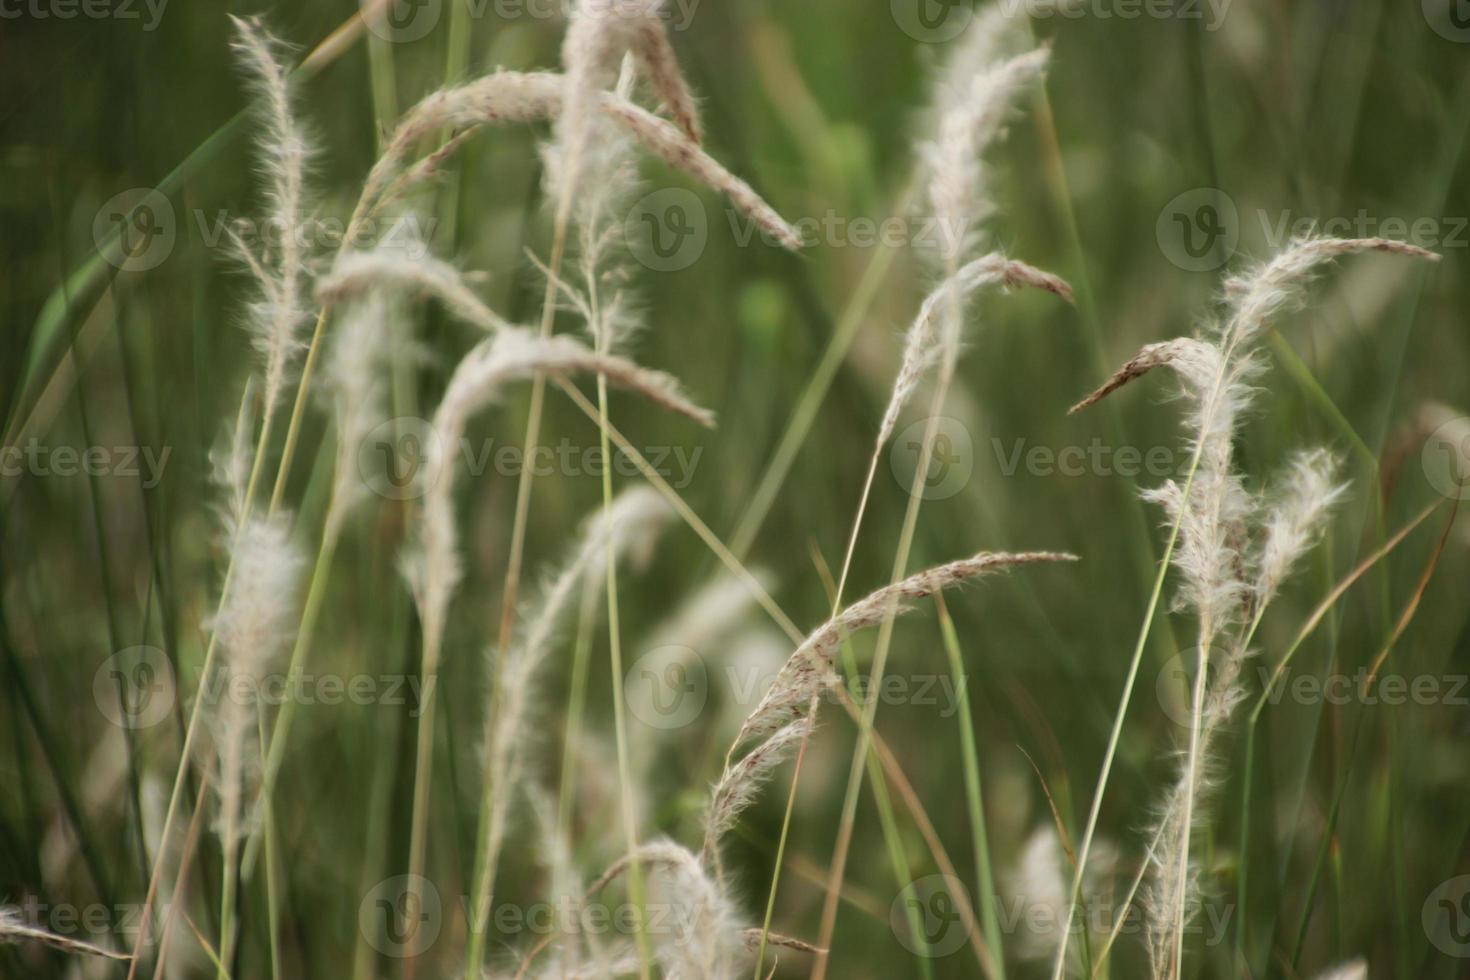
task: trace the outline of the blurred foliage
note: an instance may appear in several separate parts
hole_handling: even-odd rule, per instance
[[[1215,25],[1209,5],[1180,3],[1171,17],[1119,17],[1123,0],[1092,0],[1086,17],[1038,17],[1034,29],[1055,47],[1050,81],[993,157],[996,245],[1075,284],[1078,306],[1023,295],[986,300],[975,322],[950,411],[970,437],[973,472],[960,494],[924,505],[912,566],[1002,547],[1067,549],[1084,558],[1075,568],[1024,570],[950,600],[968,662],[995,863],[1005,876],[1033,829],[1050,822],[1043,779],[1074,837],[1084,820],[1162,539],[1136,492],[1158,478],[1006,468],[1017,447],[1179,447],[1179,411],[1150,380],[1075,418],[1065,408],[1142,344],[1187,332],[1206,314],[1219,277],[1171,262],[1169,203],[1192,188],[1219,188],[1239,214],[1234,268],[1271,252],[1278,223],[1368,216],[1367,235],[1430,218],[1444,262],[1429,270],[1377,258],[1352,260],[1321,282],[1310,310],[1277,325],[1300,371],[1275,358],[1239,453],[1261,479],[1298,447],[1326,442],[1351,462],[1353,501],[1261,630],[1261,664],[1273,664],[1312,606],[1381,539],[1372,503],[1386,459],[1428,399],[1470,413],[1470,196],[1470,47],[1435,33],[1419,3],[1235,0]],[[93,254],[96,214],[119,191],[153,187],[246,105],[228,50],[228,13],[266,13],[273,29],[308,50],[354,12],[344,0],[273,6],[168,3],[157,20],[57,16],[58,2],[20,7],[0,25],[0,264],[0,386],[8,445],[167,447],[162,480],[7,473],[0,482],[0,642],[5,647],[0,772],[0,897],[119,905],[140,900],[146,882],[134,802],[155,834],[181,737],[174,723],[126,737],[97,711],[92,676],[112,651],[143,643],[163,647],[193,685],[222,565],[207,454],[234,415],[251,354],[237,320],[246,285],[210,237],[212,222],[261,210],[244,126],[169,190],[178,236],[166,261],[143,273],[103,268],[95,289],[72,296],[67,277]],[[899,216],[938,45],[906,35],[894,14],[907,0],[699,3],[674,45],[703,102],[710,150],[792,218],[842,219],[798,257],[740,239],[722,204],[704,192],[709,243],[688,269],[640,276],[647,317],[638,360],[677,373],[721,421],[706,434],[614,396],[612,417],[637,445],[701,453],[683,497],[723,537],[731,536],[829,340],[882,248],[852,243],[852,220]],[[1249,917],[1190,960],[1198,977],[1309,975],[1353,954],[1368,956],[1374,976],[1463,977],[1420,925],[1423,902],[1440,882],[1470,871],[1466,705],[1301,705],[1287,698],[1264,714],[1251,854],[1237,854],[1239,743],[1210,841],[1212,894],[1231,909],[1241,859],[1252,869]],[[356,919],[363,886],[400,870],[407,831],[413,726],[406,707],[340,705],[304,712],[279,790],[288,976],[344,976],[361,945]],[[829,605],[813,556],[838,566],[905,327],[930,276],[907,248],[899,248],[748,558],[798,625],[815,626]],[[446,667],[431,865],[445,896],[466,891],[475,823],[488,639],[493,638],[516,481],[487,474],[461,496],[469,578],[454,611]],[[490,274],[484,292],[510,318],[534,320],[542,287],[523,256],[549,245],[533,127],[488,130],[466,146],[449,183],[424,200],[436,253]],[[318,671],[400,673],[415,664],[417,627],[395,568],[405,511],[385,504],[356,521],[340,553],[316,648]],[[356,43],[304,85],[301,102],[322,147],[314,168],[321,215],[344,217],[395,108],[374,97],[367,43]],[[807,759],[774,927],[813,940],[854,730],[831,710]],[[1190,625],[1156,629],[1126,728],[1101,827],[1132,865],[1177,732],[1159,702],[1183,694],[1155,682]],[[1353,673],[1377,656],[1432,551],[1438,516],[1351,592],[1298,657],[1298,671]],[[833,964],[841,978],[909,976],[917,969],[886,921],[895,883],[870,795],[863,798]],[[884,705],[877,718],[960,869],[971,867],[956,724],[929,705]],[[1470,673],[1466,535],[1457,530],[1390,667],[1396,674],[1450,678]],[[730,729],[722,711],[706,711],[694,727],[658,738],[645,792],[648,828],[688,839]],[[620,591],[628,658],[719,565],[694,535],[678,527]],[[499,15],[491,2],[470,20],[470,71],[556,65],[561,20]],[[595,474],[538,480],[529,533],[530,582],[601,495]],[[763,910],[788,781],[782,775],[747,820],[729,861],[752,919]],[[885,454],[851,578],[853,597],[884,580],[907,498]],[[379,46],[398,111],[443,82],[448,17],[419,41]],[[433,311],[415,314],[428,358],[411,375],[411,405],[432,406],[469,335]],[[333,456],[329,426],[313,412],[288,496],[312,528]],[[1396,529],[1435,498],[1414,443],[1384,499],[1383,528]],[[891,670],[947,674],[932,615],[902,624]],[[475,422],[472,436],[518,446],[526,419],[524,391]],[[507,858],[503,900],[534,901],[546,885],[529,846]],[[65,957],[0,946],[4,976],[72,976]],[[550,398],[545,438],[594,445],[597,430],[561,398]],[[193,921],[209,936],[219,853],[206,838],[199,859]],[[544,763],[555,785],[567,669],[548,682]],[[582,857],[590,872],[617,850],[590,786]],[[588,725],[611,731],[604,635],[597,635]],[[780,645],[754,611],[740,636],[699,653],[719,665],[741,644]],[[1143,975],[1142,946],[1129,934],[1114,955],[1113,976]],[[264,945],[247,927],[240,976],[268,976]],[[900,821],[916,875],[935,871],[911,822]],[[1313,869],[1336,793],[1343,800],[1320,880]],[[974,976],[965,950],[935,961],[935,976]],[[244,916],[264,922],[263,884],[255,884]],[[456,912],[440,945],[457,950],[464,923]],[[649,187],[691,184],[651,165]],[[805,958],[786,953],[779,975],[800,976]],[[180,962],[203,963],[181,930]]]

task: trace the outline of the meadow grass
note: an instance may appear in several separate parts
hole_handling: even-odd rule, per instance
[[[866,19],[831,3],[710,9],[663,0],[583,0],[545,18],[455,2],[407,41],[418,12],[374,0],[356,12],[172,13],[155,41],[89,40],[108,53],[147,48],[181,122],[118,152],[175,210],[166,257],[140,271],[133,233],[156,219],[156,196],[95,209],[126,183],[84,154],[15,211],[27,237],[4,295],[14,319],[3,376],[6,467],[0,474],[0,629],[9,713],[0,822],[0,974],[22,976],[951,977],[1457,976],[1470,818],[1461,787],[1465,537],[1457,519],[1469,461],[1458,196],[1470,87],[1453,29],[1438,9],[1228,10],[1210,27],[1172,10],[1124,20],[1068,4],[951,6],[946,36],[898,2]],[[80,79],[58,116],[76,133],[142,98]],[[27,66],[57,55],[69,25],[29,15]],[[21,108],[7,167],[33,168],[39,115]],[[156,473],[112,464],[128,449],[169,450]],[[57,449],[80,442],[98,462],[68,469]]]

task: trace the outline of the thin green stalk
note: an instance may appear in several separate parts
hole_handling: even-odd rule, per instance
[[[1274,691],[1301,646],[1351,586],[1395,549],[1442,504],[1435,504],[1426,508],[1354,569],[1335,586],[1307,619],[1273,671],[1256,701],[1246,723],[1244,777],[1241,798],[1241,826],[1238,848],[1240,863],[1236,894],[1236,942],[1237,958],[1244,961],[1244,929],[1247,918],[1247,901],[1249,892],[1248,869],[1251,799],[1253,793],[1256,737],[1261,717]]]
[[[272,980],[279,980],[281,974],[279,934],[280,918],[276,864],[278,857],[274,827],[274,817],[268,806],[261,817],[265,825],[266,855],[266,882],[268,921],[268,933]],[[258,746],[262,766],[266,760],[266,747],[265,733],[267,721],[263,702],[257,701]]]
[[[234,907],[238,885],[238,856],[234,843],[237,839],[240,820],[237,806],[232,806],[225,815],[223,835],[227,843],[223,849],[223,883],[220,908],[221,932],[217,976],[218,980],[225,980],[228,974],[226,965],[233,958],[236,928]],[[234,751],[244,752],[242,747]]]
[[[514,622],[532,492],[535,467],[522,466],[518,478],[516,500],[504,586],[497,646],[502,651],[508,648]],[[564,256],[571,208],[571,195],[564,190],[560,195],[553,231],[553,240],[542,303],[540,334],[543,338],[550,336],[556,313],[556,284]],[[538,371],[533,380],[528,410],[527,426],[522,445],[525,458],[529,459],[539,441],[544,404],[546,376]],[[568,173],[576,172],[574,167],[569,167]]]
[[[772,886],[769,891],[763,918],[757,956],[752,980],[762,980],[764,963],[777,894],[776,885],[784,864],[784,857],[794,810],[797,786],[808,743],[806,739],[802,739],[795,759],[791,786],[789,791],[783,816],[782,829],[777,844]],[[819,701],[814,697],[809,707],[809,712],[815,712]]]
[[[218,634],[211,629],[200,674],[200,696],[196,696],[185,731],[184,739],[159,841],[158,848],[139,920],[140,924],[129,964],[128,980],[134,980],[142,958],[142,949],[148,938],[153,905],[156,896],[168,843],[177,814],[205,699],[202,695],[213,669],[218,647]],[[274,414],[271,406],[267,406],[246,488],[238,527],[230,550],[231,560],[227,565],[216,609],[223,608],[233,580],[235,547],[252,510],[252,505],[263,467],[263,462],[271,431]]]
[[[1070,934],[1083,881],[1083,870],[1087,865],[1099,818],[1102,802],[1121,738],[1122,727],[1130,704],[1138,673],[1161,598],[1170,563],[1180,532],[1180,521],[1177,517],[1172,525],[1153,585],[1143,621],[1129,664],[1119,705],[1108,741],[1079,851],[1068,903],[1068,912],[1053,970],[1053,980],[1063,980]],[[1194,452],[1181,498],[1180,516],[1189,497],[1199,463],[1203,443],[1198,443]]]
[[[817,366],[798,400],[797,406],[781,439],[731,537],[730,551],[742,559],[748,552],[815,420],[818,411],[887,274],[896,254],[894,249],[882,245],[875,253],[863,272]],[[893,210],[899,214],[907,214],[921,182],[915,173]]]
[[[895,876],[897,887],[901,890],[908,887],[914,880],[912,869],[908,861],[890,797],[886,792],[874,794],[886,848]],[[911,940],[917,948],[913,952],[920,976],[926,980],[933,980],[932,952],[925,933],[923,919],[914,902],[904,902],[905,910]],[[875,789],[881,784],[882,774],[880,763],[870,752],[866,757],[869,775]],[[870,697],[877,697],[876,692],[870,692]]]
[[[277,513],[282,502],[308,401],[308,395],[316,363],[319,356],[331,307],[325,304],[319,311],[308,348],[302,364],[300,378],[287,429],[286,436],[270,500],[268,512],[271,517]]]
[[[1184,776],[1184,796],[1181,823],[1181,842],[1176,889],[1177,897],[1174,912],[1175,931],[1172,956],[1173,961],[1172,980],[1183,980],[1183,963],[1190,857],[1195,798],[1202,751],[1204,702],[1213,642],[1213,623],[1211,617],[1203,616],[1199,627],[1201,640],[1197,647],[1196,670],[1192,691],[1191,723]],[[1082,865],[1077,874],[1082,875]]]
[[[255,806],[258,818],[270,813],[273,790],[284,758],[287,741],[298,700],[289,694],[295,691],[311,649],[317,620],[324,602],[340,533],[330,512],[319,546],[287,672],[286,687],[288,694],[282,704],[271,733],[262,772],[260,788]],[[247,839],[242,862],[247,879],[251,874],[259,849],[259,837],[252,832]],[[262,832],[269,834],[269,823],[261,821]]]
[[[584,584],[574,647],[573,662],[569,690],[557,803],[557,826],[560,840],[570,840],[572,819],[575,805],[576,747],[580,743],[592,644],[593,620],[596,610],[596,590]]]
[[[851,842],[858,800],[865,772],[865,757],[869,751],[878,698],[868,698],[861,715],[857,743],[850,769],[823,910],[818,945],[822,951],[817,953],[812,978],[820,980],[825,976],[830,956],[830,946],[837,914],[837,901]],[[957,351],[946,352],[932,401],[914,477],[916,485],[910,489],[910,496],[889,581],[900,581],[906,570],[923,496],[918,485],[929,468],[944,401],[953,373]],[[892,640],[897,603],[896,598],[889,608],[881,625],[870,676],[870,684],[875,690],[882,684]]]
[[[652,964],[651,950],[643,916],[644,906],[644,882],[640,862],[636,859],[638,844],[636,806],[633,797],[633,783],[629,765],[626,711],[623,694],[623,670],[619,621],[615,541],[609,536],[606,549],[606,594],[615,731],[624,836],[629,857],[628,884],[630,902],[633,906],[642,980],[650,980]],[[609,462],[612,458],[609,447],[606,376],[598,375],[598,405],[602,459]],[[613,501],[611,464],[606,462],[601,468],[604,515],[610,517]]]
[[[875,803],[879,812],[881,829],[898,888],[902,891],[913,882],[914,878],[894,815],[891,801],[876,752],[870,752],[867,757],[869,777],[873,782]],[[913,902],[904,902],[904,909],[911,938],[919,947],[915,954],[922,976],[932,979],[932,965],[930,961],[929,946],[921,915]],[[849,684],[857,684],[861,677],[852,643],[844,638],[842,657]],[[876,688],[869,687],[868,698],[876,698],[878,694]]]
[[[986,942],[995,960],[998,978],[1004,979],[1003,939],[997,912],[997,897],[991,865],[974,724],[969,697],[969,677],[965,667],[956,630],[941,591],[935,595],[937,613],[948,657],[951,674],[956,679],[958,711],[968,815],[970,820],[982,925],[986,935]]]

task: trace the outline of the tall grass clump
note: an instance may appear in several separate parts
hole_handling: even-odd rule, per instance
[[[1174,980],[1182,977],[1186,928],[1201,906],[1201,874],[1190,847],[1197,828],[1206,823],[1208,798],[1224,778],[1214,743],[1245,694],[1239,678],[1264,614],[1293,567],[1318,538],[1336,501],[1346,492],[1337,482],[1338,463],[1325,448],[1296,455],[1274,491],[1251,491],[1235,463],[1234,446],[1242,421],[1259,391],[1251,383],[1263,369],[1258,344],[1271,319],[1303,304],[1307,285],[1322,266],[1348,254],[1371,251],[1433,259],[1433,252],[1392,240],[1312,237],[1296,240],[1269,261],[1225,281],[1219,319],[1207,323],[1197,335],[1147,346],[1072,410],[1085,408],[1158,367],[1168,368],[1180,378],[1188,415],[1190,465],[1184,481],[1170,480],[1144,496],[1162,507],[1171,530],[1169,555],[1182,580],[1177,607],[1194,615],[1197,633],[1192,669],[1189,732],[1176,779],[1158,806],[1151,836],[1160,843],[1149,851],[1150,874],[1142,898],[1153,975]],[[1095,825],[1097,798],[1079,856],[1079,867],[1085,867]],[[1063,933],[1054,973],[1063,973],[1069,936]],[[1081,871],[1074,874],[1073,899],[1080,888]]]
[[[785,977],[1286,977],[1449,976],[1463,950],[1467,858],[1460,673],[1470,441],[1460,281],[1428,277],[1423,222],[1333,234],[1345,199],[1446,216],[1462,173],[1470,94],[1444,12],[1232,8],[1228,30],[1175,30],[1159,18],[1084,18],[1074,3],[892,6],[879,24],[826,3],[701,5],[690,0],[576,0],[558,11],[365,0],[300,50],[256,16],[170,11],[161,32],[85,31],[31,5],[16,24],[6,130],[7,336],[0,362],[0,781],[0,977],[774,980]],[[1204,282],[1167,238],[1229,269],[1193,331],[1158,330],[1162,312]],[[102,66],[148,63],[148,100],[132,105],[130,73],[70,71],[56,107],[24,97],[80,49]],[[1337,263],[1348,273],[1313,306],[1333,332],[1297,343],[1310,289]],[[1082,445],[1062,407],[1100,378],[1072,412],[1105,410],[1111,438]],[[1158,710],[1131,710],[1149,641],[1159,649]],[[663,245],[705,238],[693,264],[667,270]],[[1288,189],[1281,222],[1230,224]],[[1192,214],[1172,189],[1228,185]],[[933,482],[951,463],[972,470],[951,496]],[[1449,262],[1458,230],[1448,217],[1432,227]],[[1163,377],[1175,398],[1162,407],[1137,400]],[[1109,375],[1105,333],[1134,354]],[[1156,57],[1161,31],[1180,34],[1180,57]],[[1086,333],[1051,333],[1077,304]],[[199,124],[191,153],[165,158]]]
[[[919,146],[927,183],[927,201],[943,234],[932,258],[938,280],[906,335],[899,372],[880,426],[838,581],[836,603],[840,603],[880,454],[903,410],[928,372],[935,375],[927,422],[914,469],[916,482],[930,468],[941,415],[958,366],[970,299],[980,288],[1024,286],[1043,289],[1070,300],[1071,289],[1062,279],[996,253],[977,254],[985,239],[983,225],[996,212],[984,166],[984,154],[1002,134],[1018,94],[1041,78],[1050,53],[1043,48],[1009,54],[1024,43],[1018,23],[997,9],[973,22],[937,82],[931,137]],[[874,698],[863,708],[823,908],[820,948],[830,947],[877,704]],[[906,573],[922,495],[918,486],[912,487],[890,577],[896,584]],[[871,672],[874,683],[882,683],[892,636],[897,597],[883,615]],[[989,941],[999,947],[1000,938],[993,911],[993,887],[987,879],[981,885]],[[977,836],[977,863],[987,869],[982,814],[971,809]],[[814,977],[824,976],[828,955],[819,952]],[[972,766],[966,777],[978,792],[978,776]]]

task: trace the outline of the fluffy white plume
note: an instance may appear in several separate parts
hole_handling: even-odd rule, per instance
[[[740,814],[754,802],[759,791],[775,770],[810,735],[816,719],[809,715],[796,719],[778,730],[736,763],[727,765],[712,791],[705,817],[705,830],[702,857],[707,861],[715,857],[719,841],[734,825]]]
[[[1039,923],[1043,928],[1020,930],[1014,947],[1015,954],[1026,960],[1045,961],[1051,957],[1059,945],[1060,931],[1067,924],[1070,898],[1067,856],[1053,824],[1044,824],[1037,827],[1024,843],[1014,866],[1005,879],[1005,888],[1016,902],[1023,921]],[[1117,849],[1108,841],[1099,841],[1091,851],[1083,887],[1083,902],[1090,907],[1107,907],[1109,880],[1117,868]],[[1068,961],[1068,969],[1080,975],[1081,959],[1080,953]],[[1090,917],[1084,924],[1090,929],[1094,923]]]
[[[1279,501],[1266,514],[1254,588],[1257,607],[1263,607],[1270,602],[1298,559],[1315,544],[1333,508],[1346,493],[1346,486],[1337,482],[1338,460],[1324,448],[1297,454],[1289,465]]]
[[[488,919],[490,894],[506,829],[513,788],[520,784],[532,731],[528,718],[538,672],[552,652],[554,631],[574,598],[596,570],[600,569],[610,547],[617,554],[648,547],[674,513],[660,493],[645,485],[637,485],[620,495],[606,511],[600,509],[588,520],[568,562],[547,587],[530,616],[524,637],[507,651],[499,668],[494,703],[489,713],[485,779],[487,792],[483,862],[477,883],[474,928],[484,929]]]
[[[1190,859],[1190,839],[1220,765],[1212,753],[1217,736],[1244,695],[1239,679],[1256,625],[1294,563],[1314,542],[1343,489],[1334,485],[1334,463],[1326,452],[1305,453],[1293,462],[1281,499],[1265,517],[1234,467],[1233,439],[1256,391],[1249,384],[1258,369],[1255,346],[1271,317],[1302,304],[1307,286],[1321,267],[1344,255],[1370,250],[1433,260],[1433,253],[1390,239],[1300,238],[1270,260],[1226,281],[1222,317],[1198,337],[1147,346],[1073,410],[1084,408],[1156,367],[1167,366],[1179,373],[1190,408],[1190,441],[1196,463],[1190,483],[1169,482],[1145,495],[1161,505],[1179,531],[1173,561],[1184,577],[1179,599],[1198,617],[1190,734],[1179,777],[1161,805],[1155,828],[1161,842],[1153,856],[1154,871],[1142,899],[1155,975],[1171,976],[1180,972],[1187,921],[1198,905],[1199,876]]]
[[[943,265],[957,265],[975,248],[981,237],[981,226],[996,210],[984,171],[983,155],[1003,133],[1017,96],[1043,76],[1050,54],[1044,46],[1007,59],[1005,52],[1014,48],[1024,34],[1008,13],[997,6],[974,18],[936,83],[934,137],[921,145],[920,154],[929,174],[928,201],[943,236],[939,257]]]
[[[554,200],[575,195],[583,174],[596,173],[590,151],[596,141],[592,126],[603,92],[612,87],[625,54],[631,56],[670,111],[684,140],[697,146],[702,136],[693,100],[677,66],[663,26],[661,0],[582,0],[575,8],[563,43],[562,58],[564,68],[563,109],[557,123],[552,154],[561,161],[555,172]]]
[[[665,909],[670,928],[653,931],[654,954],[663,975],[671,980],[720,980],[737,977],[741,960],[746,950],[745,936],[738,926],[738,916],[718,884],[694,855],[673,841],[659,840],[641,844],[633,856],[620,857],[589,889],[589,894],[596,894],[626,872],[634,859],[647,876],[649,902]]]
[[[1047,552],[1024,553],[984,553],[927,570],[877,590],[842,611],[809,635],[783,666],[770,689],[747,718],[731,748],[730,755],[752,739],[763,740],[794,720],[834,677],[832,662],[844,636],[881,623],[889,614],[907,612],[902,600],[927,597],[941,590],[1021,563],[1077,560],[1072,555]]]
[[[112,960],[129,961],[131,956],[49,931],[26,923],[19,908],[4,905],[0,910],[0,944],[12,944],[33,943],[59,950],[66,953],[90,956],[97,956]]]
[[[513,328],[500,331],[471,350],[456,368],[431,422],[433,437],[426,448],[422,472],[426,485],[417,549],[408,557],[406,570],[421,612],[428,669],[436,668],[447,606],[461,578],[453,503],[457,455],[469,418],[496,399],[505,384],[544,372],[557,374],[602,373],[612,385],[628,388],[660,406],[680,413],[702,424],[711,424],[711,414],[688,401],[672,376],[640,367],[624,358],[596,353],[568,336],[538,337],[525,330]]]
[[[366,488],[357,471],[357,453],[374,428],[388,417],[386,374],[393,354],[390,319],[394,307],[381,292],[373,292],[350,304],[341,316],[324,364],[323,379],[336,425],[336,459],[324,537],[334,537],[354,504],[363,498]]]
[[[953,275],[946,278],[925,298],[916,317],[906,334],[900,369],[895,381],[890,400],[881,423],[876,445],[882,447],[892,435],[904,406],[908,403],[928,368],[938,361],[943,350],[956,348],[960,344],[959,330],[964,320],[963,311],[968,301],[979,289],[994,286],[1040,288],[1072,301],[1071,289],[1063,280],[1018,261],[1009,260],[999,253],[992,253],[964,265]],[[950,315],[957,306],[960,316]],[[941,338],[940,321],[944,324]]]
[[[263,223],[279,241],[278,255],[258,255],[232,230],[230,234],[235,252],[254,277],[259,294],[250,305],[246,322],[265,361],[264,392],[267,413],[272,411],[285,384],[290,362],[301,346],[301,332],[309,314],[305,301],[307,247],[303,233],[306,210],[306,173],[311,154],[310,143],[293,111],[293,93],[283,45],[263,29],[258,20],[230,17],[236,33],[232,47],[251,80],[257,100],[258,113],[262,121],[258,143],[261,168],[268,185],[269,212]]]
[[[1315,975],[1314,980],[1368,980],[1369,973],[1367,962],[1363,958],[1359,957],[1327,969]]]
[[[475,293],[460,270],[448,262],[400,245],[380,247],[371,251],[348,251],[338,257],[330,273],[317,284],[317,299],[323,303],[341,303],[385,287],[395,287],[437,299],[453,316],[490,333],[513,325],[489,308]]]

